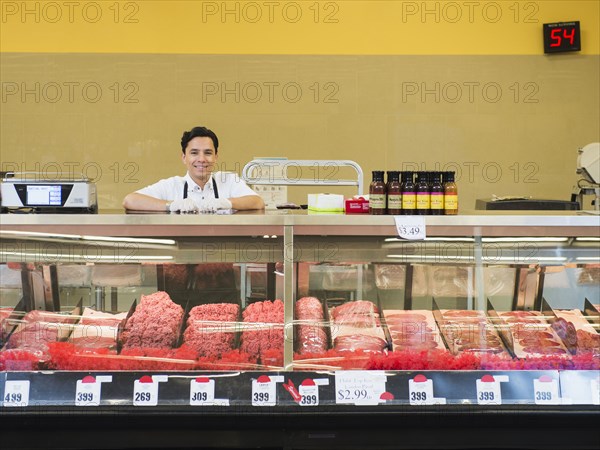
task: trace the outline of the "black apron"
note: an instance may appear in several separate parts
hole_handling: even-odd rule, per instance
[[[218,190],[215,179],[216,178],[212,177],[212,181],[214,194],[215,199],[218,199],[219,197]],[[188,185],[187,180],[184,185],[183,197],[185,200],[188,196]]]

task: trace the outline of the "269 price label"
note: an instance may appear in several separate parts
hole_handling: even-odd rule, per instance
[[[196,405],[200,406],[205,405],[210,405],[214,404],[215,396],[215,381],[212,379],[197,379],[191,381],[190,388],[190,405]]]
[[[158,406],[158,388],[159,384],[156,382],[142,382],[139,380],[135,380],[134,384],[133,401],[133,406]]]
[[[266,382],[258,382],[257,380],[253,380],[252,385],[251,402],[252,406],[275,406],[277,402],[276,391],[276,383],[272,381]]]
[[[2,399],[4,407],[27,407],[29,402],[30,380],[10,380],[5,382],[5,391]]]
[[[559,396],[558,388],[558,384],[557,380],[546,377],[542,377],[539,379],[534,380],[534,398],[535,404],[540,405],[553,405],[560,404],[561,400]]]

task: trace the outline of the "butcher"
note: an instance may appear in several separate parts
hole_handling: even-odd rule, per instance
[[[261,197],[252,190],[237,174],[228,172],[213,172],[218,156],[219,141],[215,133],[206,127],[198,126],[189,131],[184,132],[181,140],[182,162],[187,168],[186,176],[176,176],[161,180],[149,186],[129,194],[124,198],[123,205],[126,210],[133,210],[177,212],[215,212],[219,210],[257,210],[264,209],[264,203]]]

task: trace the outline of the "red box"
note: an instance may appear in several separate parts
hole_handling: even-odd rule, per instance
[[[362,198],[356,199],[349,199],[345,200],[345,214],[369,214],[369,201]]]

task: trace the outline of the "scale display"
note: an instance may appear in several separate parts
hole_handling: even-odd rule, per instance
[[[61,185],[27,185],[27,197],[26,204],[33,206],[61,206],[62,202],[61,190]]]

